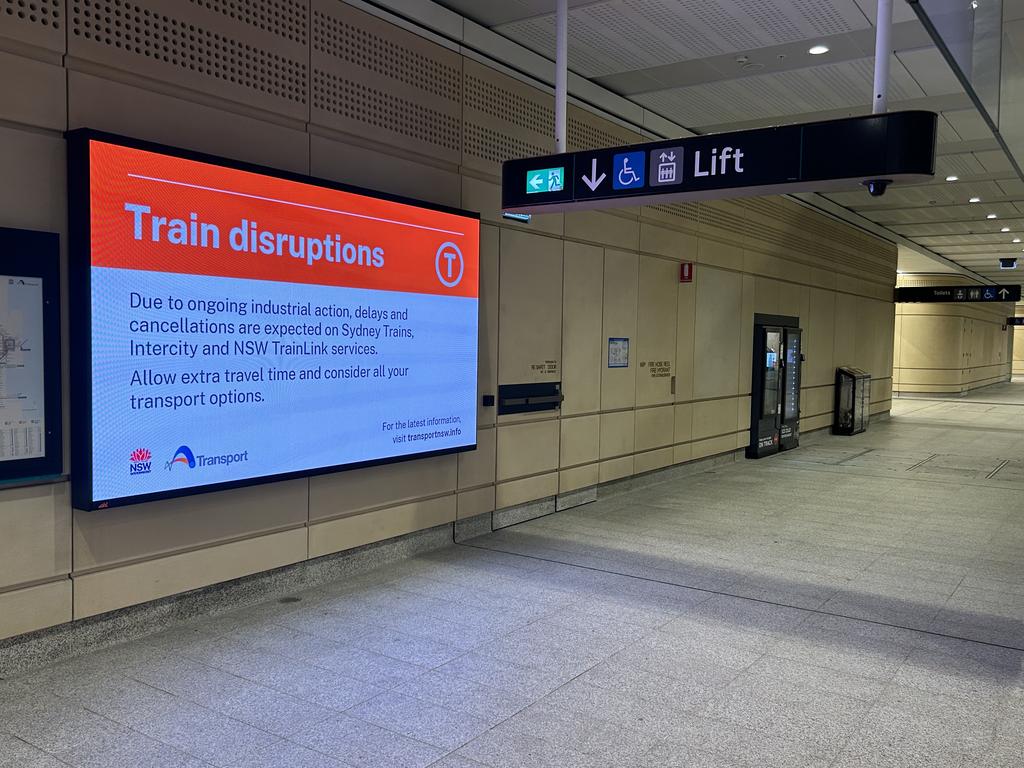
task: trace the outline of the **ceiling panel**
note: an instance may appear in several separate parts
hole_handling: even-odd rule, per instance
[[[935,47],[897,52],[897,57],[915,80],[929,96],[957,93],[961,91],[961,87],[955,75],[939,51]]]
[[[966,141],[991,138],[991,131],[978,111],[974,109],[948,111],[943,113],[944,117],[948,120],[962,139]]]
[[[988,172],[1008,172],[1013,173],[1013,167],[1011,163],[1004,152],[1000,150],[978,152],[974,154]]]
[[[956,175],[962,178],[973,175],[987,173],[986,169],[973,153],[954,154],[940,155],[936,157],[936,178],[943,181],[947,175]]]
[[[652,92],[633,98],[650,109],[689,127],[697,127],[770,118],[784,118],[790,115],[846,108],[854,108],[861,112],[870,104],[873,76],[873,63],[871,59],[864,58],[796,70],[751,76],[734,80]],[[921,97],[925,95],[900,62],[894,62],[891,71],[890,99],[901,100]]]
[[[840,192],[825,196],[842,205],[860,210],[907,207],[922,207],[932,205],[953,205],[965,203],[973,196],[981,197],[983,202],[971,205],[984,206],[984,201],[1004,197],[1003,191],[995,181],[943,183],[915,186],[892,186],[882,198],[872,198],[864,191]],[[983,218],[988,211],[971,211]]]

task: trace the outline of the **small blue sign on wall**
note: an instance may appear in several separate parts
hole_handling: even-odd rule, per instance
[[[608,368],[627,368],[629,365],[629,338],[619,337],[613,337],[608,339]]]

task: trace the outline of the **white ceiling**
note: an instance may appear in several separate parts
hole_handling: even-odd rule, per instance
[[[876,0],[570,0],[569,69],[683,126],[700,133],[868,113],[871,100]],[[1024,184],[980,113],[974,107],[906,0],[895,0],[889,108],[929,109],[940,114],[935,182],[892,189],[879,199],[862,192],[828,194],[833,201],[988,278],[1005,282],[1017,274],[998,270],[998,255],[1022,255],[1021,246],[1010,241],[1024,232]],[[553,57],[555,0],[442,0],[443,5],[546,57]],[[811,57],[807,49],[818,42],[830,46],[829,54]],[[943,181],[950,174],[960,177],[954,184]],[[968,204],[970,196],[980,196],[982,203]]]

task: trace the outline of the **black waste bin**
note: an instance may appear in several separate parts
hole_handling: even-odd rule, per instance
[[[852,367],[840,367],[836,369],[834,422],[832,429],[833,434],[852,435],[865,431],[868,427],[870,404],[870,374],[860,369]]]

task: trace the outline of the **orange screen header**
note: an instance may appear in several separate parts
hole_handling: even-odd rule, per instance
[[[92,266],[468,297],[478,297],[479,223],[475,218],[193,160],[93,140],[89,142]]]

